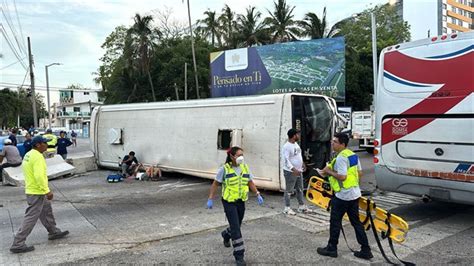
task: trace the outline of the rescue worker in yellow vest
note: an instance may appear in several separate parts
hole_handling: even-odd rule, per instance
[[[48,239],[53,240],[62,238],[69,234],[69,231],[62,231],[56,227],[56,224],[52,209],[51,202],[53,198],[53,193],[49,190],[46,163],[43,153],[48,148],[46,143],[50,140],[41,136],[37,136],[32,139],[32,149],[25,156],[22,165],[23,172],[25,179],[25,189],[26,199],[28,204],[22,224],[14,238],[13,244],[9,250],[13,253],[23,253],[35,250],[33,246],[28,246],[24,243],[39,219],[48,232]]]
[[[245,201],[247,201],[249,189],[256,194],[258,204],[262,205],[264,201],[256,187],[253,181],[253,176],[250,171],[248,165],[244,163],[243,150],[239,147],[235,146],[228,150],[225,164],[219,169],[215,179],[211,186],[209,196],[207,203],[207,208],[212,210],[214,196],[219,184],[222,184],[222,202],[227,219],[229,223],[229,227],[220,233],[223,238],[223,243],[225,247],[230,247],[230,240],[232,240],[233,252],[237,265],[246,265],[244,258],[245,247],[241,232],[241,226],[245,211]]]
[[[47,129],[46,134],[43,135],[43,137],[50,140],[47,144],[48,146],[46,152],[44,153],[46,158],[54,157],[55,153],[56,155],[57,140],[57,136],[53,134],[51,129]]]
[[[328,245],[324,247],[317,248],[317,253],[324,256],[337,257],[337,249],[338,241],[342,225],[342,218],[346,212],[353,227],[354,227],[357,240],[361,247],[361,251],[355,251],[353,256],[368,260],[373,257],[364,228],[359,218],[359,199],[361,196],[361,191],[359,185],[359,178],[362,174],[361,164],[357,155],[347,148],[349,138],[347,134],[339,133],[334,136],[332,143],[333,150],[338,153],[337,157],[330,162],[323,170],[318,169],[318,173],[322,176],[328,176],[330,185],[335,194],[331,201],[330,226],[330,235]]]

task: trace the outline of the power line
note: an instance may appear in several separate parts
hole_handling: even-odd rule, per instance
[[[3,70],[20,62],[21,62],[22,59],[23,60],[27,57],[23,57],[21,60],[18,60],[0,69],[1,70]]]
[[[17,19],[18,24],[20,29],[20,33],[21,35],[22,41],[21,43],[25,51],[26,51],[25,40],[23,33],[22,28],[19,17],[16,4],[16,0],[13,0],[15,11]]]
[[[10,28],[10,29],[12,32],[16,42],[21,52],[26,55],[26,52],[23,45],[20,45],[21,41],[17,40],[19,39],[17,31],[11,17],[8,2],[7,0],[4,0],[4,4],[6,12],[7,12],[8,18],[6,16],[7,23]],[[5,17],[5,13],[2,7],[2,11],[4,14]]]
[[[22,88],[23,88],[23,86],[26,80],[26,78],[29,72],[29,68],[28,68],[25,75],[21,86],[19,87]]]
[[[26,55],[26,53],[23,49],[18,40],[18,37],[14,26],[13,25],[8,7],[8,6],[5,2],[5,5],[7,13],[5,13],[5,11],[3,7],[1,9],[2,12],[4,17],[5,17],[7,24],[11,31],[18,47],[20,52],[21,52]]]
[[[27,68],[15,49],[6,33],[5,28],[4,28],[2,23],[0,23],[1,28],[0,30],[5,39],[6,39],[7,43],[11,49],[16,58],[20,61],[24,69],[26,70]]]
[[[49,86],[50,91],[52,89],[57,91],[64,90],[82,91],[89,92],[101,92],[102,90],[83,89],[70,89],[66,87],[53,87]],[[0,82],[0,86],[24,86],[29,87],[32,85],[28,84],[22,84],[6,82]],[[35,84],[35,88],[38,89],[38,87],[43,89],[39,89],[41,90],[46,90],[46,86],[39,86]]]

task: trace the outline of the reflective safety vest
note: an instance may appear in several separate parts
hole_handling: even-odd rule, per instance
[[[359,186],[358,167],[358,163],[359,159],[357,155],[352,151],[348,149],[345,149],[339,153],[338,156],[342,156],[348,159],[349,165],[347,172],[346,179],[343,181],[341,181],[332,176],[329,177],[329,181],[330,185],[334,192],[340,192],[341,188],[348,189],[352,187],[356,187]],[[336,161],[335,157],[329,164],[330,169],[334,170],[334,166]]]
[[[225,201],[230,202],[234,202],[238,200],[246,201],[248,199],[248,195],[249,189],[248,184],[250,176],[247,164],[240,164],[241,175],[237,175],[233,168],[232,169],[231,163],[226,163],[224,166],[224,176],[222,184],[223,184],[222,193],[222,197]]]
[[[53,134],[44,134],[43,137],[48,139],[52,139],[48,142],[47,143],[48,147],[47,151],[50,152],[56,152],[57,138],[57,136]]]

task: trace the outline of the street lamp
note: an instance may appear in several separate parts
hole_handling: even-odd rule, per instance
[[[52,63],[50,64],[45,66],[46,79],[47,95],[48,119],[48,124],[49,124],[48,128],[51,128],[52,125],[51,120],[50,103],[49,83],[48,71],[48,67],[55,65],[63,65],[60,63]]]

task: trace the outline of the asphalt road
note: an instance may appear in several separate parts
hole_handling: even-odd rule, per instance
[[[36,246],[36,251],[20,255],[8,252],[14,233],[20,225],[26,206],[22,188],[4,186],[0,187],[0,237],[0,265],[47,264],[170,264],[174,265],[209,264],[216,265],[233,264],[232,249],[223,247],[220,232],[227,225],[221,203],[217,201],[213,210],[205,209],[210,181],[176,174],[166,174],[168,180],[159,182],[130,181],[113,184],[107,183],[105,179],[109,171],[100,170],[77,176],[51,181],[50,185],[55,195],[53,206],[59,228],[72,231],[70,236],[62,240],[48,241],[45,229],[38,223],[27,242]],[[372,197],[378,205],[404,218],[411,227],[406,242],[395,246],[397,253],[401,258],[422,265],[459,264],[474,265],[474,206],[467,206],[434,202],[425,204],[415,197],[392,193],[383,193],[376,190],[370,154],[359,152],[364,172],[362,189],[373,192]],[[324,210],[314,207],[314,213],[309,215],[285,216],[282,212],[283,202],[281,193],[264,191],[265,204],[260,207],[253,196],[248,200],[246,215],[242,229],[246,247],[246,260],[250,265],[273,264],[369,264],[354,257],[341,237],[338,258],[321,257],[314,251],[327,243],[328,236],[329,214]],[[383,264],[384,260],[378,250],[372,234],[368,232],[369,241],[375,256],[369,263]],[[353,248],[358,248],[350,224],[345,224],[349,245]],[[296,208],[296,200],[292,198],[292,205]],[[388,244],[384,243],[385,251],[389,251]]]

